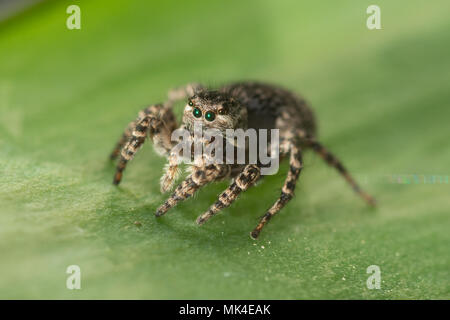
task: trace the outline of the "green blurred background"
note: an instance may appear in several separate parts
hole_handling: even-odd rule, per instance
[[[449,172],[450,154],[449,124],[450,116],[450,3],[446,1],[277,1],[44,1],[0,23],[0,298],[101,299],[107,298],[192,299],[418,299],[450,298],[450,197]],[[119,189],[111,184],[114,167],[106,158],[126,124],[147,104],[163,101],[169,88],[196,81],[215,86],[233,80],[254,79],[276,83],[301,93],[310,101],[318,115],[321,141],[337,154],[366,189],[377,197],[380,206],[372,211],[355,196],[342,178],[313,154],[308,153],[294,200],[267,226],[258,241],[252,241],[248,234],[278,195],[288,166],[244,194],[238,202],[200,228],[193,221],[213,202],[226,183],[212,185],[157,220],[152,214],[166,196],[159,193],[159,180],[165,160],[157,156],[148,143],[129,166]],[[81,290],[66,289],[66,268],[70,265],[81,266]],[[66,29],[67,7],[73,3],[81,7],[81,30]],[[380,5],[382,30],[368,30],[366,8],[371,4]],[[377,264],[381,270],[381,290],[368,290],[366,268]]]

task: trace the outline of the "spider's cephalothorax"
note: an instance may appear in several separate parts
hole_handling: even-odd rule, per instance
[[[192,130],[193,125],[196,121],[201,122],[205,129],[212,128],[217,129],[223,132],[227,129],[246,128],[247,124],[247,111],[245,107],[240,105],[240,103],[234,99],[226,92],[212,91],[198,89],[193,96],[189,98],[183,114],[183,123],[187,129]]]
[[[186,100],[181,127],[191,132],[196,123],[201,123],[203,127],[217,129],[222,133],[229,129],[279,129],[279,150],[280,158],[288,158],[290,167],[284,184],[281,189],[281,195],[262,217],[259,223],[251,233],[252,238],[257,238],[264,225],[292,199],[296,183],[302,169],[302,151],[309,148],[316,152],[330,165],[336,168],[345,178],[357,193],[373,206],[375,203],[374,199],[359,187],[338,159],[316,140],[316,126],[313,113],[303,99],[280,87],[254,82],[243,82],[224,86],[216,90],[210,90],[198,84],[192,84],[170,91],[168,101],[163,104],[151,105],[140,112],[138,118],[129,124],[111,155],[111,159],[120,158],[114,178],[114,184],[120,183],[123,171],[148,136],[152,140],[157,151],[168,158],[168,163],[161,181],[161,192],[170,190],[178,175],[179,154],[173,151],[176,141],[172,141],[171,134],[178,127],[172,108],[177,100]],[[198,217],[197,223],[202,224],[221,210],[231,205],[238,195],[256,183],[261,177],[261,165],[257,163],[234,164],[196,161],[191,167],[190,174],[175,189],[171,196],[157,209],[156,216],[161,216],[178,203],[192,196],[198,189],[211,182],[228,178],[232,179],[230,186],[220,194],[217,201],[204,213]]]

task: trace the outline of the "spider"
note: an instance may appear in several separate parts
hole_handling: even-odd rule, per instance
[[[260,219],[257,225],[249,235],[255,240],[267,222],[283,208],[293,197],[296,184],[303,167],[302,152],[306,149],[312,149],[340,173],[360,196],[370,205],[375,206],[375,200],[361,189],[339,160],[316,139],[316,124],[313,112],[304,99],[285,89],[269,84],[254,82],[239,82],[223,86],[216,90],[211,90],[199,84],[194,83],[168,91],[168,100],[164,103],[151,105],[139,112],[138,118],[129,124],[109,158],[114,159],[120,156],[113,182],[115,186],[119,184],[126,166],[148,137],[152,140],[156,151],[168,159],[164,174],[161,179],[161,191],[166,192],[171,189],[179,173],[179,159],[172,150],[175,142],[171,140],[171,134],[178,126],[173,111],[174,104],[181,100],[186,100],[181,127],[192,132],[194,122],[201,122],[205,127],[218,129],[222,131],[226,129],[251,128],[279,129],[279,159],[289,158],[289,169],[279,197]],[[180,202],[191,197],[198,190],[209,183],[229,178],[231,182],[227,189],[220,194],[217,201],[204,213],[197,218],[196,223],[201,225],[223,209],[230,206],[242,192],[254,185],[261,177],[261,166],[257,163],[231,164],[197,162],[189,167],[190,173],[175,189],[169,197],[157,210],[155,214],[158,218]]]

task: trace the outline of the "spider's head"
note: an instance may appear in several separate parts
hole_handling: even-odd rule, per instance
[[[184,110],[183,121],[189,130],[194,127],[194,123],[200,122],[205,129],[214,128],[223,132],[227,129],[235,129],[242,126],[242,123],[246,123],[246,108],[242,106],[234,99],[225,93],[214,91],[201,90],[203,91],[196,92],[188,101]]]

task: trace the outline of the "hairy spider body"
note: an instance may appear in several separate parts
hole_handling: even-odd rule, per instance
[[[184,87],[169,91],[168,101],[163,104],[151,105],[140,112],[138,118],[129,124],[111,155],[112,160],[120,155],[114,180],[114,184],[120,183],[126,165],[148,137],[152,140],[157,151],[168,158],[165,173],[161,179],[161,191],[166,192],[171,188],[178,175],[179,155],[173,151],[175,141],[171,141],[171,134],[178,127],[172,108],[176,101],[188,99],[183,115],[183,123],[180,127],[192,132],[195,123],[200,122],[207,128],[213,128],[223,132],[228,129],[279,129],[279,149],[280,159],[289,158],[289,169],[279,197],[262,217],[259,223],[250,234],[253,239],[257,238],[265,224],[293,198],[296,184],[303,166],[302,161],[302,151],[309,148],[317,153],[331,166],[339,171],[361,197],[371,205],[375,204],[374,199],[360,188],[338,159],[316,140],[316,125],[313,113],[304,99],[280,87],[256,82],[242,82],[224,86],[216,90],[210,90],[198,84],[190,84]],[[156,211],[156,216],[161,216],[178,203],[190,197],[202,187],[211,182],[229,178],[233,180],[228,188],[220,194],[217,201],[204,213],[198,217],[197,222],[200,225],[236,200],[240,193],[254,185],[261,177],[261,163],[228,164],[222,163],[208,163],[204,161],[197,162],[191,166],[190,173],[175,189],[171,195]]]

